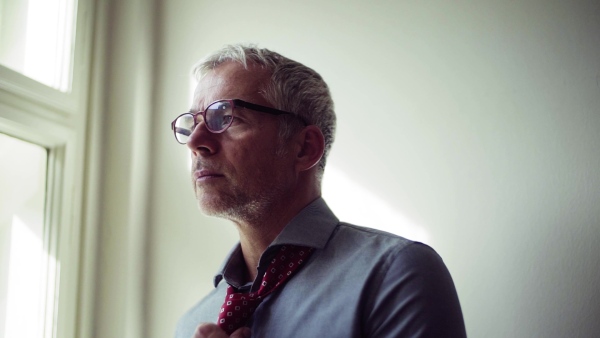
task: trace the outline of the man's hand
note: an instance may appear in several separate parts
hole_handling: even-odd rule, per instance
[[[198,326],[195,333],[193,338],[250,338],[251,332],[249,328],[245,327],[240,328],[235,331],[229,336],[220,328],[216,324],[210,323],[203,323]]]

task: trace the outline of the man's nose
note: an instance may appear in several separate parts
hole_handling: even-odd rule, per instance
[[[207,129],[203,117],[200,122],[196,125],[189,138],[186,144],[190,149],[195,156],[209,156],[215,153],[218,149],[217,134],[211,132]]]

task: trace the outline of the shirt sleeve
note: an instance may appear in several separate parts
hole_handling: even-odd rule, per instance
[[[400,337],[421,338],[436,337],[461,338],[466,336],[464,321],[455,287],[449,272],[439,255],[428,246],[421,243],[414,243],[389,256],[389,262],[383,268],[381,281],[379,285],[375,285],[365,318],[364,327],[366,336],[382,338],[389,337]]]

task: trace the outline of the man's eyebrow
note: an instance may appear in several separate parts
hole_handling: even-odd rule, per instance
[[[201,105],[198,101],[200,100],[194,100],[194,101],[191,106],[189,111],[192,112],[198,112],[203,110],[201,108],[200,110]]]

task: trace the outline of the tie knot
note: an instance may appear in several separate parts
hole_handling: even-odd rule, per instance
[[[259,290],[254,293],[245,293],[237,292],[232,286],[228,286],[226,298],[219,315],[218,324],[223,330],[230,334],[238,328],[245,325],[263,299],[278,288],[280,288],[299,268],[306,260],[312,252],[312,248],[299,246],[283,245],[277,252],[264,273]]]

